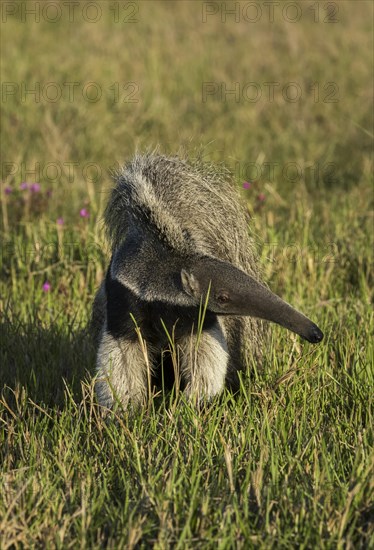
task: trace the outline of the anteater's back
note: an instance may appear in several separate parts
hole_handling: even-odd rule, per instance
[[[230,173],[226,169],[198,161],[188,162],[178,157],[170,157],[149,154],[135,156],[133,160],[124,166],[117,178],[117,185],[113,192],[106,211],[106,223],[115,248],[123,240],[133,217],[137,218],[137,211],[141,210],[148,223],[153,225],[162,237],[167,239],[177,249],[181,248],[194,252],[198,251],[229,262],[256,276],[258,270],[253,243],[248,234],[249,215],[242,203]]]

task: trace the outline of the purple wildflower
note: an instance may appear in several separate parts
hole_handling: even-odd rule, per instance
[[[251,187],[251,183],[246,181],[244,182],[243,183],[243,188],[245,189],[249,189]]]
[[[20,185],[20,189],[23,190],[27,190],[29,188],[29,184],[26,182],[22,182]]]
[[[43,291],[45,292],[49,292],[51,288],[51,284],[47,281],[45,281],[42,287]]]
[[[83,218],[88,218],[90,214],[89,215],[89,211],[85,208],[82,208],[80,211],[80,216]]]
[[[41,188],[39,183],[34,183],[30,185],[30,188],[31,192],[35,192],[35,193],[39,192]]]
[[[64,225],[64,219],[61,217],[60,217],[56,220],[56,224],[61,226]]]
[[[7,194],[8,195],[12,193],[13,191],[14,190],[10,187],[5,187],[4,191],[6,195]]]

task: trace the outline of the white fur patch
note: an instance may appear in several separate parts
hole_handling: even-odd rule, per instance
[[[225,385],[225,380],[229,358],[227,346],[222,330],[218,322],[214,327],[207,331],[203,331],[198,342],[196,335],[192,335],[187,338],[184,346],[181,364],[181,369],[182,375],[187,382],[186,391],[188,396],[195,397],[199,400],[205,397],[211,398],[221,392]]]
[[[116,397],[122,404],[126,406],[130,400],[136,404],[144,403],[147,397],[148,379],[151,364],[148,356],[145,356],[144,351],[141,347],[139,342],[130,342],[124,339],[116,339],[110,335],[104,327],[98,351],[97,360],[97,372],[96,389],[99,403],[104,406],[111,407]]]

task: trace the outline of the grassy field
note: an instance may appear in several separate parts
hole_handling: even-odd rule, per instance
[[[372,3],[367,1],[301,2],[275,5],[273,14],[263,3],[138,2],[80,2],[72,12],[66,2],[2,2],[1,255],[0,548],[215,548],[368,548],[374,546],[373,361],[373,290],[372,85]],[[91,380],[96,359],[86,329],[94,294],[109,261],[100,218],[111,187],[111,170],[136,152],[158,144],[166,154],[203,147],[207,160],[224,161],[231,168],[251,212],[265,278],[273,290],[313,319],[326,334],[321,346],[312,346],[273,325],[262,371],[252,364],[236,397],[226,393],[199,413],[179,395],[151,400],[147,408],[132,416],[120,410],[103,420],[94,399]]]

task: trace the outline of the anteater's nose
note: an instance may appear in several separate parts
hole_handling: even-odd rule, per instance
[[[324,336],[322,332],[317,326],[318,325],[313,324],[312,328],[310,330],[307,338],[306,338],[309,342],[313,343],[317,343],[321,341],[322,340]]]

